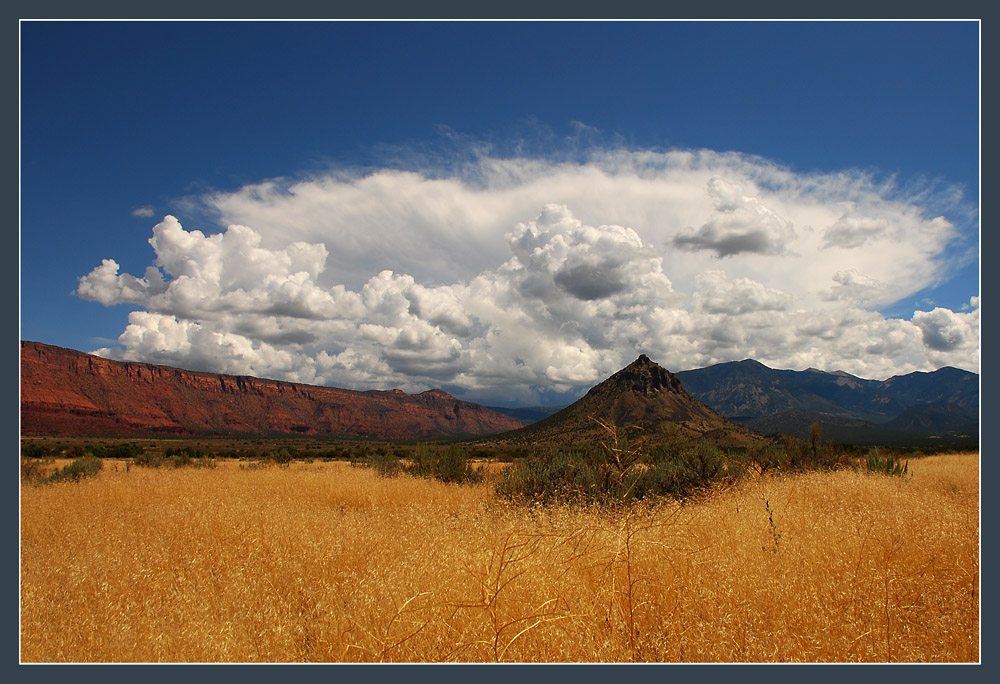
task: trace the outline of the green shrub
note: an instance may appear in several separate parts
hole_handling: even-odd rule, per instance
[[[694,447],[683,451],[677,462],[676,476],[689,488],[696,488],[721,478],[725,471],[725,462],[721,451],[713,445],[705,443],[700,443]]]
[[[134,459],[141,456],[144,452],[144,448],[135,443],[129,443],[110,446],[99,445],[93,446],[88,444],[85,448],[86,452],[97,458],[128,459]]]
[[[193,463],[194,459],[189,453],[183,451],[171,454],[169,449],[166,456],[163,460],[163,465],[168,465],[175,468],[189,466]]]
[[[283,447],[267,452],[266,459],[282,466],[288,466],[294,458],[292,452],[287,448]]]
[[[145,467],[156,468],[168,466],[176,468],[183,467],[215,467],[215,461],[209,453],[190,446],[180,448],[171,448],[166,450],[163,455],[146,452],[142,449],[131,459],[134,465]]]
[[[736,459],[744,468],[754,471],[762,476],[769,470],[780,470],[786,466],[788,460],[784,449],[777,445],[765,445],[756,441],[748,443],[743,454]]]
[[[368,454],[366,460],[368,466],[381,476],[386,477],[393,477],[401,472],[402,466],[398,456],[389,454],[383,450],[379,450]]]
[[[74,460],[66,466],[50,474],[44,481],[50,483],[69,481],[78,481],[84,478],[97,475],[103,469],[103,463],[101,460],[88,455]]]
[[[49,458],[57,455],[53,450],[41,445],[29,443],[21,446],[21,457],[35,459]]]
[[[195,456],[185,453],[170,455],[161,460],[161,464],[177,468],[184,467],[211,468],[215,468],[215,459],[206,454],[200,454]]]
[[[636,485],[636,498],[649,498],[655,496],[671,496],[677,498],[689,497],[727,476],[726,464],[723,452],[713,445],[706,443],[699,443],[675,453],[663,447],[650,450],[648,455],[649,467]]]
[[[783,446],[786,459],[783,465],[786,469],[800,470],[834,469],[840,464],[840,456],[832,449],[820,442],[818,434],[813,434],[814,441],[808,442],[789,436],[785,437]]]
[[[660,450],[670,454],[676,455],[691,447],[691,438],[684,431],[678,423],[672,422],[666,422],[659,427],[660,435]]]
[[[420,444],[415,448],[410,466],[406,468],[406,472],[415,476],[436,478],[444,482],[456,483],[465,482],[479,482],[482,478],[481,473],[472,467],[468,457],[460,445],[453,444],[446,447],[435,447],[428,445]]]
[[[143,452],[133,457],[132,463],[136,466],[157,468],[163,465],[164,458],[161,454],[156,454],[143,451]]]
[[[495,488],[500,496],[514,500],[532,500],[542,503],[607,499],[607,487],[603,486],[601,474],[591,454],[580,452],[551,451],[525,457],[503,472]]]
[[[724,454],[717,448],[707,443],[693,444],[678,432],[670,439],[656,447],[645,449],[637,445],[630,445],[617,428],[607,426],[611,437],[598,448],[542,452],[520,460],[503,472],[496,486],[497,495],[513,500],[533,500],[541,503],[558,502],[588,502],[622,505],[638,500],[666,497],[682,498],[691,496],[728,476]]]
[[[872,474],[881,474],[890,476],[903,477],[908,474],[908,461],[901,464],[898,456],[892,454],[880,455],[877,448],[873,448],[868,452],[865,463],[867,473]]]

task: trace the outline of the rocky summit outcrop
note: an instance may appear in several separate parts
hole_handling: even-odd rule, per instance
[[[326,437],[398,439],[490,434],[522,427],[521,421],[476,404],[460,400],[438,389],[412,395],[399,391],[357,391],[256,378],[200,372],[138,362],[120,362],[41,343],[21,341],[21,434],[26,435],[123,436],[183,435],[262,436],[289,434]]]
[[[607,429],[600,424],[638,430],[644,439],[655,442],[659,439],[663,427],[672,424],[690,439],[708,441],[721,446],[734,446],[744,444],[761,436],[729,420],[688,394],[677,377],[642,354],[635,361],[594,387],[581,399],[544,420],[498,437],[513,442],[552,443],[569,443],[608,439]]]

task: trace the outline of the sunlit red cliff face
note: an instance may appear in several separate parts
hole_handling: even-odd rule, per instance
[[[473,403],[461,401],[439,389],[412,395],[396,390],[363,392],[248,377],[196,372],[138,362],[118,362],[80,352],[38,343],[21,341],[21,435],[105,436],[174,435],[260,436],[286,434],[327,437],[399,439],[491,434],[521,427],[520,421]]]

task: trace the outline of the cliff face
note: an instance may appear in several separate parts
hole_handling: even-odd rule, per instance
[[[143,363],[115,361],[49,345],[21,341],[21,433],[25,435],[129,436],[136,435],[254,435],[297,434],[306,436],[397,439],[489,434],[519,428],[524,423],[479,405],[461,401],[439,389],[413,395],[396,390],[363,392],[248,377],[196,372]]]

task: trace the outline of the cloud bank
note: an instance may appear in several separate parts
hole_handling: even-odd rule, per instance
[[[967,237],[956,220],[962,205],[926,193],[910,197],[861,173],[799,174],[757,158],[706,151],[602,151],[579,163],[483,157],[452,173],[380,169],[356,175],[341,172],[291,181],[274,180],[195,199],[224,230],[208,234],[167,216],[152,229],[153,262],[141,277],[123,273],[111,257],[80,278],[77,296],[106,305],[135,304],[116,347],[95,350],[106,357],[355,388],[399,388],[414,392],[441,385],[471,400],[537,402],[580,392],[644,353],[673,371],[752,357],[772,367],[840,369],[872,379],[948,365],[979,371],[979,297],[971,296],[967,311],[917,311],[910,320],[887,318],[876,310],[937,283],[952,265],[948,258]]]

